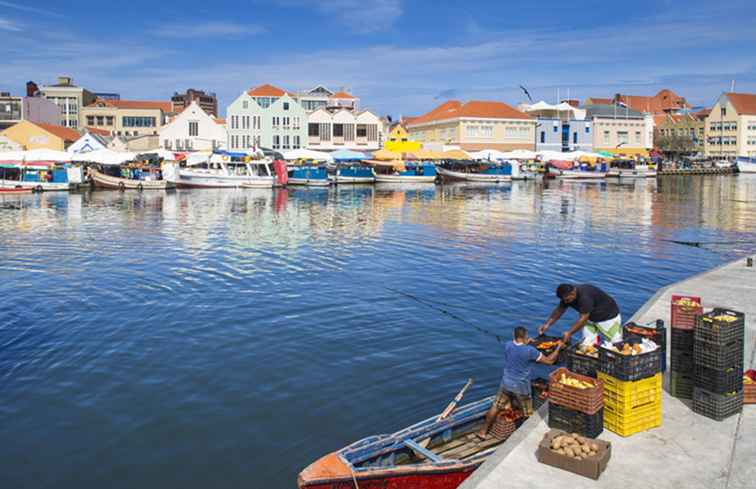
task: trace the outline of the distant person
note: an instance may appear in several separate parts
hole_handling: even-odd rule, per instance
[[[532,340],[528,336],[528,332],[526,328],[519,326],[513,330],[513,341],[504,344],[504,357],[505,361],[500,385],[491,407],[486,415],[485,422],[479,434],[480,438],[485,438],[496,416],[505,404],[506,398],[508,398],[513,408],[519,408],[526,417],[530,416],[533,410],[531,395],[531,370],[534,363],[541,363],[553,366],[557,359],[562,345],[561,341],[551,355],[545,356],[530,344]]]
[[[573,334],[582,328],[582,340],[596,345],[601,337],[612,343],[622,341],[621,314],[614,299],[598,287],[588,284],[573,285],[569,284],[560,284],[555,291],[560,302],[543,325],[539,329],[539,334],[544,334],[553,324],[559,320],[569,306],[574,309],[580,314],[578,318],[563,336],[564,343],[569,343]]]

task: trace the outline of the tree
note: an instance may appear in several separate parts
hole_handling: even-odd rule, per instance
[[[679,156],[691,153],[695,151],[695,144],[690,136],[683,136],[674,134],[676,135],[665,136],[659,135],[655,138],[655,145],[660,151],[669,156]]]

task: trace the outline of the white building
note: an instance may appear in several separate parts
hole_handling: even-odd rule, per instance
[[[70,153],[85,153],[98,150],[107,149],[108,141],[101,136],[88,131],[85,134],[70,146],[67,150]]]
[[[213,117],[205,112],[194,100],[189,106],[176,116],[173,120],[162,127],[159,132],[160,147],[168,150],[183,151],[211,151],[225,148],[228,137],[224,121]]]
[[[347,149],[361,151],[372,151],[380,149],[384,139],[383,124],[380,118],[369,111],[355,112],[345,109],[333,111],[322,108],[308,115],[308,134],[307,145],[308,149],[331,151],[329,150]]]

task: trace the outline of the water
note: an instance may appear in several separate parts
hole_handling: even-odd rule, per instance
[[[396,290],[440,302],[483,330],[506,337],[518,323],[535,329],[555,306],[554,287],[562,281],[595,282],[615,296],[627,318],[658,288],[756,249],[756,179],[743,176],[669,179],[628,183],[516,183],[512,186],[374,187],[276,191],[197,191],[145,194],[109,192],[0,197],[0,488],[158,488],[294,488],[297,472],[319,456],[367,435],[393,431],[439,412],[470,376],[477,380],[465,399],[493,394],[501,370],[500,345],[492,336],[401,295]],[[682,246],[666,240],[707,242],[703,247]]]

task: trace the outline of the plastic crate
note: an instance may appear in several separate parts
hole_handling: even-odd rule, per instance
[[[694,369],[694,355],[692,349],[690,352],[684,351],[672,350],[670,356],[670,369],[672,372],[692,373]]]
[[[743,389],[743,368],[738,366],[723,370],[718,370],[705,367],[701,365],[695,365],[694,373],[694,382],[695,386],[712,392],[722,394]]]
[[[672,371],[670,375],[670,394],[674,397],[684,399],[692,399],[693,395],[693,390],[695,386],[693,375],[692,373],[679,373]]]
[[[548,427],[552,428],[559,429],[572,433],[577,433],[583,436],[591,438],[595,438],[603,432],[603,408],[591,415],[570,409],[553,403],[549,403]]]
[[[756,370],[749,370],[744,373],[744,404],[756,404]],[[752,383],[745,383],[745,377],[751,379]]]
[[[520,418],[514,419],[511,416],[500,414],[497,418],[490,430],[490,435],[494,438],[501,440],[506,440],[517,428],[516,420]]]
[[[595,379],[569,371],[563,367],[552,372],[549,378],[549,402],[550,402],[588,414],[593,414],[603,407],[603,383],[600,379]],[[580,389],[563,384],[560,381],[562,373],[582,381],[592,383],[595,387],[584,389]]]
[[[656,402],[635,409],[630,413],[618,413],[605,406],[604,411],[604,427],[609,430],[621,436],[627,436],[653,428],[661,426],[662,416],[661,402]]]
[[[628,340],[638,340],[645,338],[654,341],[662,349],[661,362],[661,371],[665,372],[667,367],[666,363],[667,341],[667,331],[662,320],[657,320],[654,325],[641,325],[633,322],[623,325],[623,339]]]
[[[670,324],[671,328],[690,330],[694,330],[696,316],[703,314],[702,301],[700,297],[694,296],[672,295],[671,300],[671,320]],[[683,299],[688,299],[696,302],[699,306],[690,307],[677,304]]]
[[[670,348],[671,351],[677,350],[680,351],[689,351],[692,355],[694,339],[694,330],[675,329],[671,329]]]
[[[662,391],[662,374],[660,373],[648,378],[636,381],[622,381],[614,378],[603,373],[599,372],[598,376],[604,383],[604,402],[605,406],[609,405],[616,412],[624,412],[640,406],[644,406],[654,402],[661,401]]]
[[[745,316],[743,313],[721,308],[717,308],[698,317],[695,325],[694,334],[695,340],[703,341],[719,345],[727,344],[737,340],[744,340],[745,334]],[[735,317],[734,321],[730,322],[714,319],[720,316],[726,316]]]
[[[548,399],[548,380],[542,378],[538,378],[531,381],[531,396],[533,404],[533,409],[536,410],[540,408]]]
[[[695,340],[694,343],[694,364],[710,368],[721,370],[736,366],[744,366],[744,340],[735,340],[730,343],[721,345]]]
[[[661,349],[659,348],[653,351],[636,355],[626,355],[607,349],[603,347],[599,347],[599,371],[607,374],[619,380],[639,380],[645,378],[654,376],[661,371]],[[617,348],[622,349],[625,342],[616,343]]]
[[[578,344],[571,346],[565,351],[566,366],[569,371],[590,377],[596,378],[599,361],[599,357],[593,357],[579,353],[577,351]]]
[[[724,394],[718,394],[696,387],[693,392],[693,411],[697,413],[718,421],[723,420],[732,415],[739,413],[742,409],[744,395],[742,389],[738,391]]]

